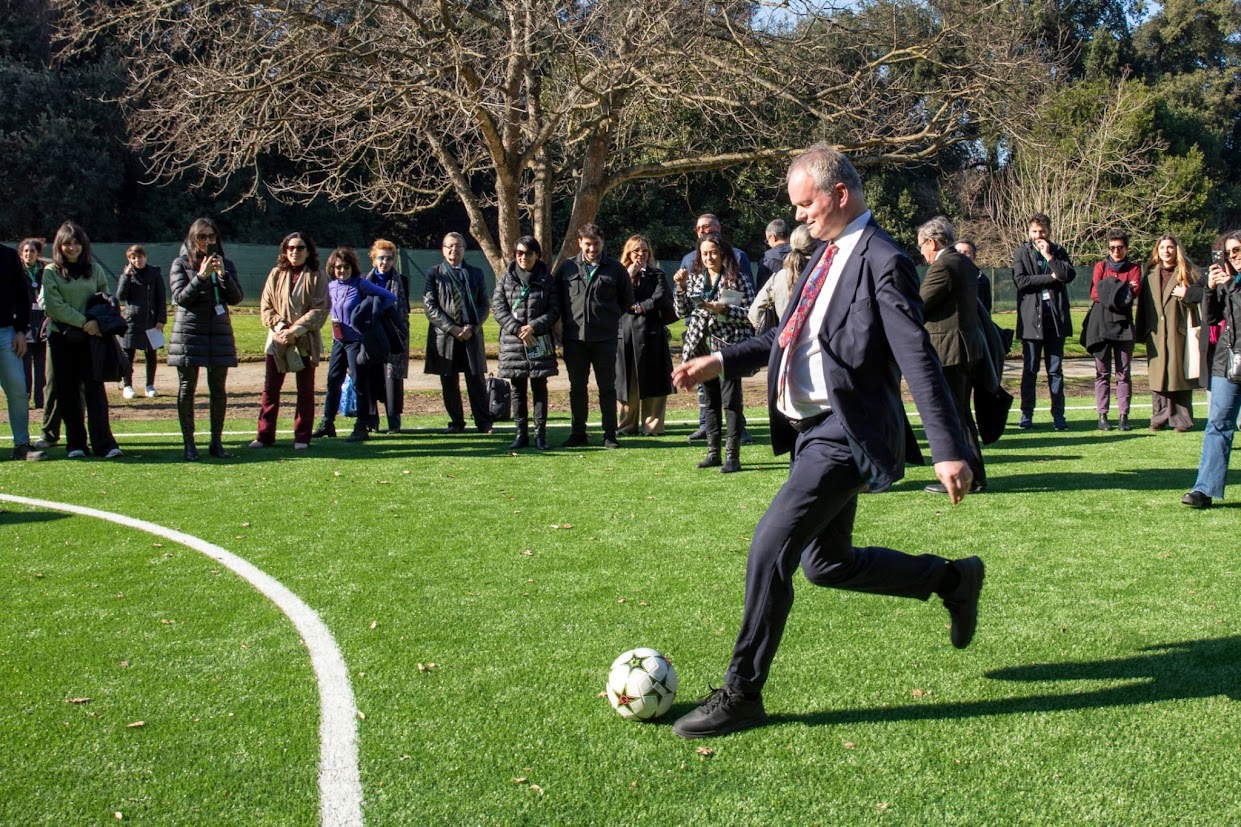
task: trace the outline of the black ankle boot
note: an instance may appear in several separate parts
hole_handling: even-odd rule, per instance
[[[344,438],[346,442],[357,442],[369,439],[369,433],[366,424],[358,423],[348,437]]]
[[[741,467],[739,459],[740,449],[740,441],[739,437],[730,437],[726,440],[725,451],[725,458],[721,469],[721,473],[731,473],[740,471]]]
[[[213,439],[209,446],[209,454],[213,457],[220,459],[230,458],[232,455],[224,449],[224,447],[219,439]]]
[[[199,461],[199,453],[194,442],[192,441],[187,441],[184,445],[184,461]]]
[[[518,425],[516,437],[509,446],[509,450],[513,451],[525,448],[529,446],[529,439],[527,424],[523,423]]]
[[[546,427],[545,423],[536,423],[535,438],[535,447],[539,450],[548,450],[548,445],[546,437]]]
[[[311,435],[313,439],[321,439],[327,437],[336,438],[336,432],[333,421],[325,419],[320,422],[318,427],[313,431]]]

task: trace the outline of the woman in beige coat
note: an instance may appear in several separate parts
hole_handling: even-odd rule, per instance
[[[1178,238],[1165,234],[1158,240],[1144,271],[1136,328],[1146,343],[1149,378],[1152,395],[1151,430],[1159,430],[1170,424],[1180,433],[1193,427],[1192,390],[1198,385],[1196,373],[1192,378],[1186,374],[1186,356],[1189,327],[1199,325],[1198,303],[1202,294],[1200,285],[1196,285],[1194,265],[1187,257]]]
[[[249,446],[253,448],[270,447],[275,441],[281,390],[286,373],[293,372],[296,378],[297,396],[294,423],[294,449],[304,450],[309,446],[314,419],[315,366],[321,358],[322,348],[320,330],[327,318],[329,309],[327,281],[319,267],[317,251],[312,240],[303,233],[293,232],[281,242],[276,265],[268,275],[260,301],[261,321],[269,331],[265,359],[266,371],[259,412],[257,437]]]

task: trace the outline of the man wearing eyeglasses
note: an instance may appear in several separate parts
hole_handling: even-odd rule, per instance
[[[392,349],[386,362],[368,367],[371,372],[370,421],[378,424],[378,400],[383,397],[386,411],[387,428],[376,427],[379,432],[400,433],[405,380],[407,375],[409,358],[409,318],[410,310],[408,277],[397,271],[397,248],[393,242],[381,238],[374,241],[370,251],[373,266],[366,278],[397,296],[394,312],[402,345]]]
[[[492,423],[484,380],[487,366],[482,337],[482,325],[491,310],[482,271],[464,261],[465,237],[453,231],[445,236],[442,243],[443,261],[427,272],[423,309],[429,323],[424,373],[440,376],[446,410],[450,419],[446,433],[464,433],[465,422],[458,375],[464,373],[473,420],[480,433],[491,433]]]
[[[1112,371],[1116,373],[1116,394],[1119,413],[1118,428],[1123,431],[1131,430],[1128,418],[1132,394],[1131,363],[1134,346],[1133,311],[1141,286],[1141,265],[1128,259],[1129,236],[1121,230],[1112,230],[1107,237],[1107,257],[1097,263],[1093,270],[1091,296],[1093,302],[1086,325],[1087,348],[1093,355],[1096,370],[1095,397],[1099,430],[1107,431],[1112,429],[1109,417]]]

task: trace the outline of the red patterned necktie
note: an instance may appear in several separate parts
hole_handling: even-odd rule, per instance
[[[797,338],[808,317],[821,290],[835,254],[838,248],[833,242],[827,248],[804,287],[796,309],[780,334],[778,341],[781,348],[785,348]]]

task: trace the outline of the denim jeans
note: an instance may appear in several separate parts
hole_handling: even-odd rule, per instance
[[[1198,475],[1192,488],[1214,499],[1223,497],[1226,478],[1234,433],[1237,429],[1238,414],[1241,409],[1241,385],[1236,384],[1223,377],[1212,375],[1211,380],[1211,392],[1208,419],[1205,430]]]
[[[14,326],[0,327],[0,382],[6,397],[9,420],[13,436],[13,447],[24,445],[30,442],[28,433],[29,417],[25,371],[22,359],[17,356],[13,349]]]
[[[1063,369],[1062,365],[1064,341],[1063,337],[1043,340],[1022,339],[1023,351],[1023,367],[1021,380],[1020,405],[1022,414],[1027,417],[1032,416],[1037,398],[1036,386],[1041,362],[1045,363],[1049,388],[1051,413],[1054,421],[1064,420],[1065,403]]]

